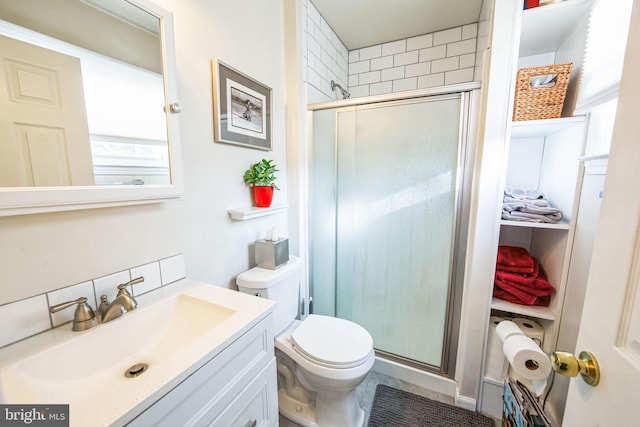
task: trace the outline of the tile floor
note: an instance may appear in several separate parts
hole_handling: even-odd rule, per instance
[[[395,378],[372,371],[365,379],[361,385],[356,390],[356,392],[360,406],[365,410],[365,426],[367,425],[369,416],[371,409],[377,384],[384,384],[435,400],[450,404],[454,404],[453,398],[449,396],[429,390],[420,387],[397,379]],[[279,422],[280,427],[300,427],[299,425],[281,416],[280,415]],[[496,426],[500,426],[499,420],[496,420]]]

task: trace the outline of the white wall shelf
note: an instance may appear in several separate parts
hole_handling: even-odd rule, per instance
[[[496,298],[492,298],[491,309],[498,310],[516,314],[534,317],[540,319],[555,320],[556,316],[550,307],[530,306],[511,303],[507,301],[501,300]]]
[[[239,221],[248,220],[275,214],[284,211],[288,207],[287,203],[266,208],[250,207],[228,210],[228,213],[231,219]]]
[[[511,135],[512,138],[526,138],[545,137],[582,123],[585,121],[585,116],[576,116],[574,117],[567,117],[552,119],[524,121],[518,121],[512,122]]]
[[[519,56],[530,56],[553,51],[557,51],[572,31],[589,11],[594,1],[590,0],[568,0],[548,5],[530,9],[523,12],[523,17],[519,52]]]
[[[521,221],[501,220],[501,225],[506,226],[520,227],[531,228],[556,229],[561,230],[569,230],[570,226],[568,222],[550,223],[537,223]]]

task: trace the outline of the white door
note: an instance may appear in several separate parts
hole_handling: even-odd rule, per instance
[[[76,58],[6,37],[0,35],[0,155],[0,187],[83,185],[94,185],[94,180],[80,61]]]
[[[576,351],[591,351],[598,360],[601,371],[600,384],[591,388],[581,378],[571,379],[563,425],[567,427],[617,427],[640,426],[640,187],[640,0],[635,0],[631,23],[616,119],[599,224],[594,244],[594,249]],[[565,304],[571,303],[571,296],[567,295]]]

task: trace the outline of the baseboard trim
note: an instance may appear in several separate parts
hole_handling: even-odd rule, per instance
[[[459,407],[473,411],[476,411],[477,400],[466,396],[461,396],[456,394],[455,398],[454,398],[456,407]]]
[[[428,372],[404,365],[400,363],[376,357],[373,369],[373,371],[396,378],[411,384],[449,396],[455,399],[457,392],[457,383],[450,379]]]

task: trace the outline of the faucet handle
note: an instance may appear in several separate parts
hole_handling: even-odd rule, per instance
[[[117,286],[118,290],[116,299],[120,299],[120,304],[125,311],[128,312],[136,308],[137,306],[137,302],[133,296],[128,292],[127,287],[144,281],[144,277],[140,276],[125,283],[123,283]]]
[[[75,305],[77,305],[74,315],[72,331],[82,331],[88,329],[97,324],[94,311],[88,303],[86,297],[82,297],[75,300],[61,303],[50,307],[49,309],[51,313],[55,313]]]
[[[50,311],[51,313],[55,313],[65,309],[74,305],[75,304],[81,304],[86,303],[87,299],[86,297],[82,297],[75,300],[69,301],[61,303],[58,304],[50,307]]]
[[[119,295],[122,292],[126,292],[126,288],[131,285],[137,284],[143,282],[144,282],[144,278],[145,277],[141,276],[124,283],[120,284],[116,287],[119,291]]]

